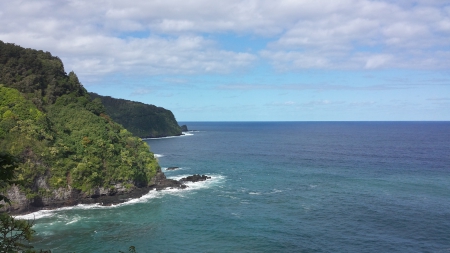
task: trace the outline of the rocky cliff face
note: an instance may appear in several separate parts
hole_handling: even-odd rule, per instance
[[[11,205],[5,205],[1,211],[6,211],[12,214],[20,214],[32,212],[44,209],[51,209],[82,204],[93,204],[97,203],[103,205],[111,205],[125,202],[131,198],[138,198],[146,194],[151,190],[162,190],[167,188],[174,189],[183,189],[188,187],[180,181],[166,178],[165,174],[159,170],[147,186],[139,187],[133,186],[130,181],[128,184],[120,183],[113,185],[109,188],[99,187],[92,189],[92,191],[85,193],[71,187],[50,190],[44,178],[36,180],[41,189],[47,189],[47,193],[29,199],[25,194],[18,186],[14,185],[9,188],[5,194],[12,201]]]
[[[22,190],[16,185],[11,186],[7,191],[5,195],[12,200],[11,205],[5,205],[2,211],[7,211],[13,214],[17,214],[31,212],[43,209],[51,209],[80,204],[88,204],[99,203],[103,204],[104,200],[106,202],[117,203],[124,202],[118,200],[114,201],[114,199],[108,200],[106,198],[122,195],[126,195],[134,191],[139,188],[134,186],[129,188],[125,187],[123,184],[119,183],[108,189],[101,187],[94,188],[91,192],[85,193],[71,187],[55,189],[44,194],[30,198],[28,198]],[[135,191],[139,196],[139,192],[146,195],[145,189]],[[144,187],[148,188],[147,192],[152,188]],[[126,196],[125,200],[129,198]],[[131,197],[135,195],[130,195]]]

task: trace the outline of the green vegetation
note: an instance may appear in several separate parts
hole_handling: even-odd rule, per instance
[[[171,111],[164,108],[146,104],[122,99],[118,99],[107,96],[101,96],[95,93],[89,93],[92,99],[100,99],[102,104],[105,106],[106,112],[112,119],[125,127],[129,131],[135,135],[144,138],[170,136],[182,135],[182,131]]]
[[[108,188],[117,183],[123,183],[137,185],[147,185],[159,167],[147,144],[115,122],[106,113],[100,99],[92,99],[80,83],[75,73],[65,74],[61,60],[47,52],[25,49],[15,45],[0,42],[0,152],[7,152],[18,158],[19,162],[15,171],[22,191],[31,199],[37,196],[48,196],[53,189],[71,187],[89,193],[95,186]]]
[[[18,220],[6,213],[0,213],[0,252],[17,252],[25,249],[26,250],[32,248],[28,243],[29,242],[34,231],[32,228],[32,224],[27,221],[22,220]],[[3,189],[14,183],[18,183],[15,179],[15,168],[17,167],[18,163],[17,159],[9,154],[0,152],[0,189]],[[10,204],[10,200],[4,195],[0,195],[0,200],[3,200],[6,204]]]

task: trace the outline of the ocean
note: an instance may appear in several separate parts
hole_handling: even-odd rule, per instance
[[[50,211],[42,211],[23,217],[34,218],[36,234],[33,243],[37,249],[49,249],[53,252],[128,252],[128,246],[135,246],[138,253],[145,252],[450,252],[450,122],[183,122],[191,131],[186,136],[144,140],[150,145],[167,177],[178,179],[188,175],[203,174],[213,177],[207,181],[188,184],[189,189],[153,191],[141,198],[111,207],[83,205]],[[180,170],[166,171],[167,167],[180,166]]]

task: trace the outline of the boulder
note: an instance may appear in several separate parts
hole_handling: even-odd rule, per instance
[[[167,179],[164,173],[160,171],[159,170],[154,178],[154,181],[151,187],[157,190],[162,190],[167,188],[172,189],[176,188],[181,189],[183,189],[187,187],[187,186],[178,181],[171,179]]]
[[[178,181],[183,182],[193,182],[204,181],[208,179],[211,179],[211,177],[204,175],[194,174],[194,175],[183,178]]]

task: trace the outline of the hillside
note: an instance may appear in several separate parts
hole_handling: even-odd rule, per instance
[[[95,93],[89,93],[92,99],[99,98],[105,107],[106,113],[108,115],[116,122],[120,124],[133,134],[142,138],[146,138],[170,136],[174,136],[181,135],[182,133],[181,129],[171,111],[164,109],[164,108],[137,102],[122,99],[118,99],[107,96],[102,96]]]
[[[159,166],[147,144],[111,119],[105,112],[105,108],[99,99],[92,100],[73,72],[67,74],[60,59],[47,52],[27,49],[0,41],[0,152],[9,153],[19,158],[20,162],[16,172],[22,187],[13,186],[3,190],[15,203],[13,208],[18,209],[49,205],[56,202],[64,204],[75,201],[74,196],[85,198],[103,195],[110,195],[126,191],[137,186],[152,185]]]

